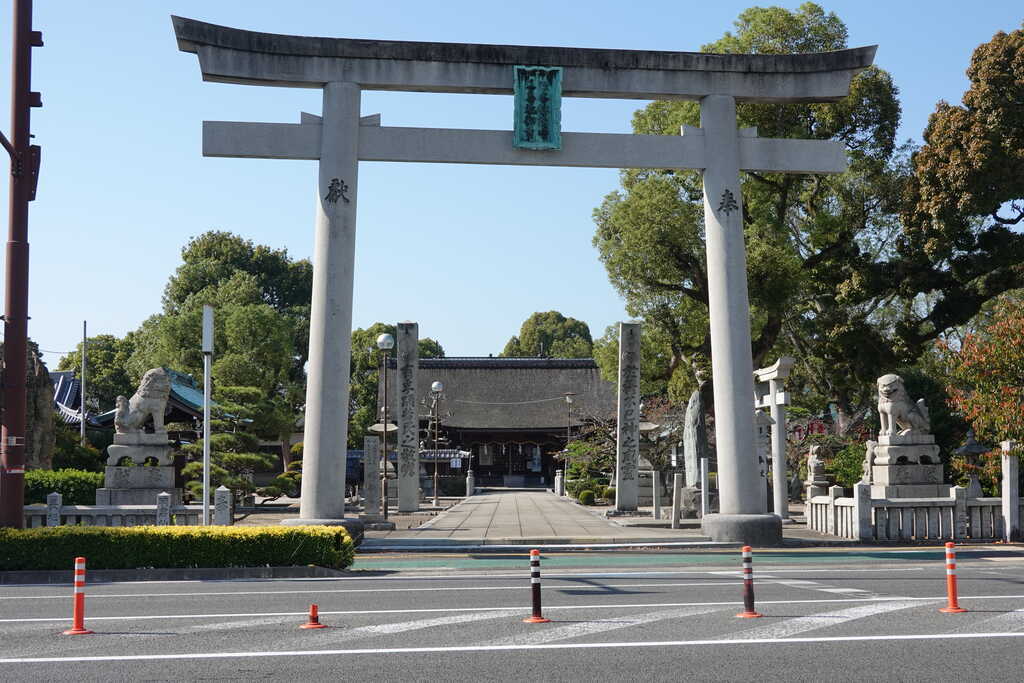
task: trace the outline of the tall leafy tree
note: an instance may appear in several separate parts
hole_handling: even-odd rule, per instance
[[[593,353],[593,343],[588,325],[584,322],[568,317],[557,311],[535,312],[521,326],[519,335],[511,338],[500,355],[504,357],[539,357],[590,358]]]
[[[842,430],[851,427],[866,415],[875,376],[914,361],[927,344],[958,318],[944,314],[951,304],[934,288],[957,282],[958,262],[925,250],[916,218],[906,212],[906,189],[920,186],[910,162],[911,148],[897,148],[894,139],[900,116],[897,89],[887,72],[871,67],[853,78],[850,95],[837,103],[807,104],[738,103],[737,116],[740,127],[755,126],[762,137],[834,140],[844,144],[850,164],[848,172],[833,176],[745,173],[742,182],[755,367],[783,353],[793,353],[800,361],[789,384],[801,387],[797,400],[836,406]],[[612,282],[625,299],[628,312],[665,335],[670,362],[664,365],[667,383],[679,372],[690,376],[689,382],[675,377],[673,387],[707,383],[711,348],[707,322],[707,291],[700,179],[696,171],[624,170],[619,191],[609,195],[595,213],[596,230],[594,241]],[[701,49],[708,52],[781,53],[830,51],[847,47],[847,31],[840,18],[810,2],[793,11],[777,7],[748,9],[739,16],[735,31]],[[984,240],[960,240],[975,268],[963,282],[963,311],[976,310],[982,301],[1010,285],[1009,278],[996,277],[980,286],[984,271],[998,276],[998,257]],[[682,124],[699,125],[699,104],[658,100],[635,114],[633,124],[636,133],[675,135]]]
[[[86,406],[91,410],[106,411],[115,408],[115,400],[118,395],[131,396],[135,391],[137,379],[130,374],[128,364],[134,350],[134,335],[130,333],[123,338],[119,338],[114,335],[105,334],[89,337],[86,341],[87,380],[86,385]],[[61,371],[74,371],[77,378],[81,379],[82,346],[80,342],[74,351],[63,356],[58,364],[57,369]]]

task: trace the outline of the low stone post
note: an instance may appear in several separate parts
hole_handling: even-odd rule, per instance
[[[1014,441],[1002,441],[1001,446],[1002,483],[1001,500],[1004,534],[1004,541],[1009,542],[1021,541],[1020,514],[1019,468],[1020,462],[1018,456],[1011,453],[1015,446]]]
[[[682,490],[684,475],[676,472],[673,476],[672,514],[671,521],[671,528],[676,529],[680,528],[680,523],[682,500]]]
[[[156,525],[163,526],[171,524],[171,495],[165,491],[157,495],[156,521]]]
[[[472,496],[475,492],[475,477],[473,471],[469,470],[466,477],[466,490],[465,495],[467,498]]]
[[[950,489],[950,497],[954,499],[953,520],[953,532],[954,534],[953,541],[968,538],[968,526],[967,495],[967,488],[960,486],[955,486]]]
[[[233,497],[231,491],[226,487],[222,485],[216,489],[214,496],[214,525],[223,526],[228,526],[233,524]]]
[[[380,463],[379,440],[377,436],[364,436],[364,479],[364,493],[363,518],[368,521],[377,521],[382,519],[380,475]]]
[[[874,534],[872,518],[871,485],[859,483],[854,486],[853,492],[854,496],[854,512],[856,523],[856,529],[857,539],[861,541],[874,541]]]
[[[658,471],[652,469],[652,502],[653,510],[652,515],[654,520],[661,520],[660,486],[660,476]]]
[[[828,489],[829,502],[826,515],[827,523],[827,533],[831,535],[837,535],[836,499],[842,497],[844,491],[843,487],[837,486],[833,486]]]
[[[554,484],[554,493],[559,496],[565,496],[564,487],[564,475],[563,470],[560,469],[555,471]]]
[[[62,495],[56,492],[51,492],[47,497],[47,503],[46,526],[50,527],[61,526],[61,521]]]

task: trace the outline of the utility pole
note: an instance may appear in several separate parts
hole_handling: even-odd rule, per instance
[[[83,332],[81,364],[80,399],[80,445],[84,447],[86,444],[86,398],[87,346],[87,321],[83,321]]]
[[[42,106],[40,94],[31,90],[31,48],[43,46],[42,33],[32,30],[32,0],[13,0],[13,7],[11,139],[0,133],[0,142],[10,155],[9,235],[6,247],[4,334],[4,408],[2,430],[0,434],[0,527],[23,528],[26,402],[27,321],[29,248],[28,239],[28,203],[35,199],[41,147],[30,144],[30,108]]]

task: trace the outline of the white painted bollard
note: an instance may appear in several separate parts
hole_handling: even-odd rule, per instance
[[[676,472],[673,476],[672,514],[671,523],[671,528],[676,529],[680,528],[682,488],[684,475]]]
[[[556,470],[554,480],[554,493],[559,496],[565,496],[564,483],[564,474],[563,470]]]
[[[61,521],[62,495],[56,492],[51,492],[47,497],[47,505],[46,526],[50,527],[61,526]]]
[[[231,491],[222,485],[216,489],[214,496],[214,525],[223,526],[233,525],[233,497]]]
[[[658,471],[652,470],[652,493],[653,519],[657,520],[661,520],[660,484],[660,477]]]
[[[171,496],[167,491],[159,493],[157,497],[156,525],[161,526],[171,525],[171,514],[170,509]]]
[[[1003,537],[1006,542],[1016,542],[1021,540],[1020,517],[1019,464],[1019,457],[1011,453],[1015,445],[1014,441],[1002,441],[1001,446],[1002,481],[1001,500],[1003,523]]]
[[[709,475],[709,458],[704,457],[700,459],[700,484],[701,516],[703,517],[711,513],[709,502],[710,476]]]
[[[475,477],[472,471],[468,471],[466,478],[466,497],[471,497],[475,492]]]

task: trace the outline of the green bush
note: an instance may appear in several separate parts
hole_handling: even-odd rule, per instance
[[[588,489],[580,492],[579,497],[579,502],[584,505],[593,505],[595,501],[595,495],[594,491]]]
[[[836,484],[845,488],[851,488],[861,479],[863,472],[863,462],[867,451],[864,443],[852,442],[836,452],[831,461],[826,467],[827,471],[835,474]]]
[[[603,490],[602,497],[607,500],[614,501],[616,496],[616,491],[615,487],[609,486]]]
[[[52,492],[61,493],[63,505],[95,505],[95,490],[104,485],[104,477],[103,473],[70,469],[63,469],[58,471],[44,470],[30,470],[25,473],[25,504],[45,503],[47,495]]]
[[[72,568],[75,556],[84,556],[91,569],[123,569],[142,568],[268,566],[314,565],[335,568],[347,568],[353,561],[354,543],[342,527],[177,527],[173,526],[99,527],[61,526],[20,530],[0,528],[0,570],[59,570]]]

